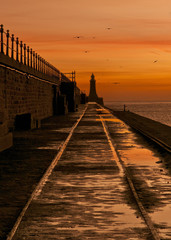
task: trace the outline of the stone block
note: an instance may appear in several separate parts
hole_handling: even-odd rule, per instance
[[[11,147],[12,147],[13,143],[13,137],[12,133],[7,133],[6,135],[2,136],[0,136],[0,152],[1,152]]]
[[[6,135],[8,132],[7,121],[4,123],[0,124],[0,137]]]

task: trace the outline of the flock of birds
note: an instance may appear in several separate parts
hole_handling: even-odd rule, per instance
[[[74,38],[78,39],[83,38],[85,37],[81,36],[74,36]],[[121,83],[119,82],[114,82],[111,84],[118,85]],[[107,30],[108,30],[108,31],[112,29],[111,27],[107,27],[107,28],[104,29]],[[91,52],[87,50],[85,51],[83,52],[85,53],[87,53]],[[154,60],[153,63],[157,63],[158,61],[159,60]],[[95,37],[92,38],[95,39]]]
[[[72,38],[79,39],[83,38],[83,36],[75,36]],[[111,30],[113,28],[110,27],[108,27],[104,29],[108,30]],[[85,51],[84,52],[84,53],[88,53],[91,52],[87,50]],[[91,37],[94,39],[95,39],[95,37]]]
[[[74,38],[78,39],[83,38],[83,36],[74,36]],[[113,28],[110,27],[108,27],[104,29],[108,30],[111,30]],[[84,53],[88,53],[91,52],[87,50],[85,51],[84,52]],[[153,63],[157,63],[158,61],[159,60],[154,60]],[[115,83],[113,84],[117,84],[119,83]],[[92,38],[95,39],[95,37]]]
[[[79,38],[83,38],[83,36],[74,36],[74,38],[81,39]],[[111,30],[113,28],[110,27],[108,27],[104,29],[108,30]],[[95,38],[94,36],[93,38]]]

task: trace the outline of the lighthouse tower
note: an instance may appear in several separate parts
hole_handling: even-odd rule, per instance
[[[98,101],[98,97],[96,91],[96,81],[94,75],[94,74],[91,75],[90,86],[89,101],[90,102],[97,102]]]
[[[89,102],[96,102],[102,105],[103,105],[103,98],[99,98],[96,92],[96,81],[94,75],[94,74],[91,75],[90,86],[90,91],[88,99]]]

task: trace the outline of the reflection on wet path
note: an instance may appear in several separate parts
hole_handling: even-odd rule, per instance
[[[18,240],[23,239],[29,240],[56,239],[60,240],[65,239],[71,240],[94,239],[102,240],[111,239],[147,239],[151,239],[149,232],[141,216],[137,213],[137,209],[131,207],[131,204],[129,204],[128,187],[125,181],[124,175],[119,175],[119,169],[117,165],[107,139],[102,125],[100,121],[96,121],[98,117],[94,105],[90,105],[83,119],[78,126],[65,151],[48,180],[41,193],[31,204],[23,219],[14,239]],[[128,144],[122,137],[120,144]],[[112,124],[116,122],[106,122]]]
[[[161,239],[171,239],[171,179],[170,175],[168,171],[164,166],[164,160],[158,153],[151,150],[143,138],[134,133],[130,128],[116,118],[116,122],[113,115],[107,117],[106,114],[101,113],[105,120],[108,118],[106,122],[118,153],[126,165],[131,175],[140,199],[142,201],[143,205],[160,233]]]

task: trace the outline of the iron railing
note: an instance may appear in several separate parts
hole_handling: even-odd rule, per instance
[[[5,55],[8,56],[16,61],[29,67],[42,73],[50,76],[59,78],[61,81],[61,73],[58,69],[48,62],[34,51],[33,50],[33,49],[26,45],[23,41],[19,41],[18,37],[14,38],[14,34],[10,34],[9,30],[5,31],[3,26],[1,23],[0,28],[0,52]]]

